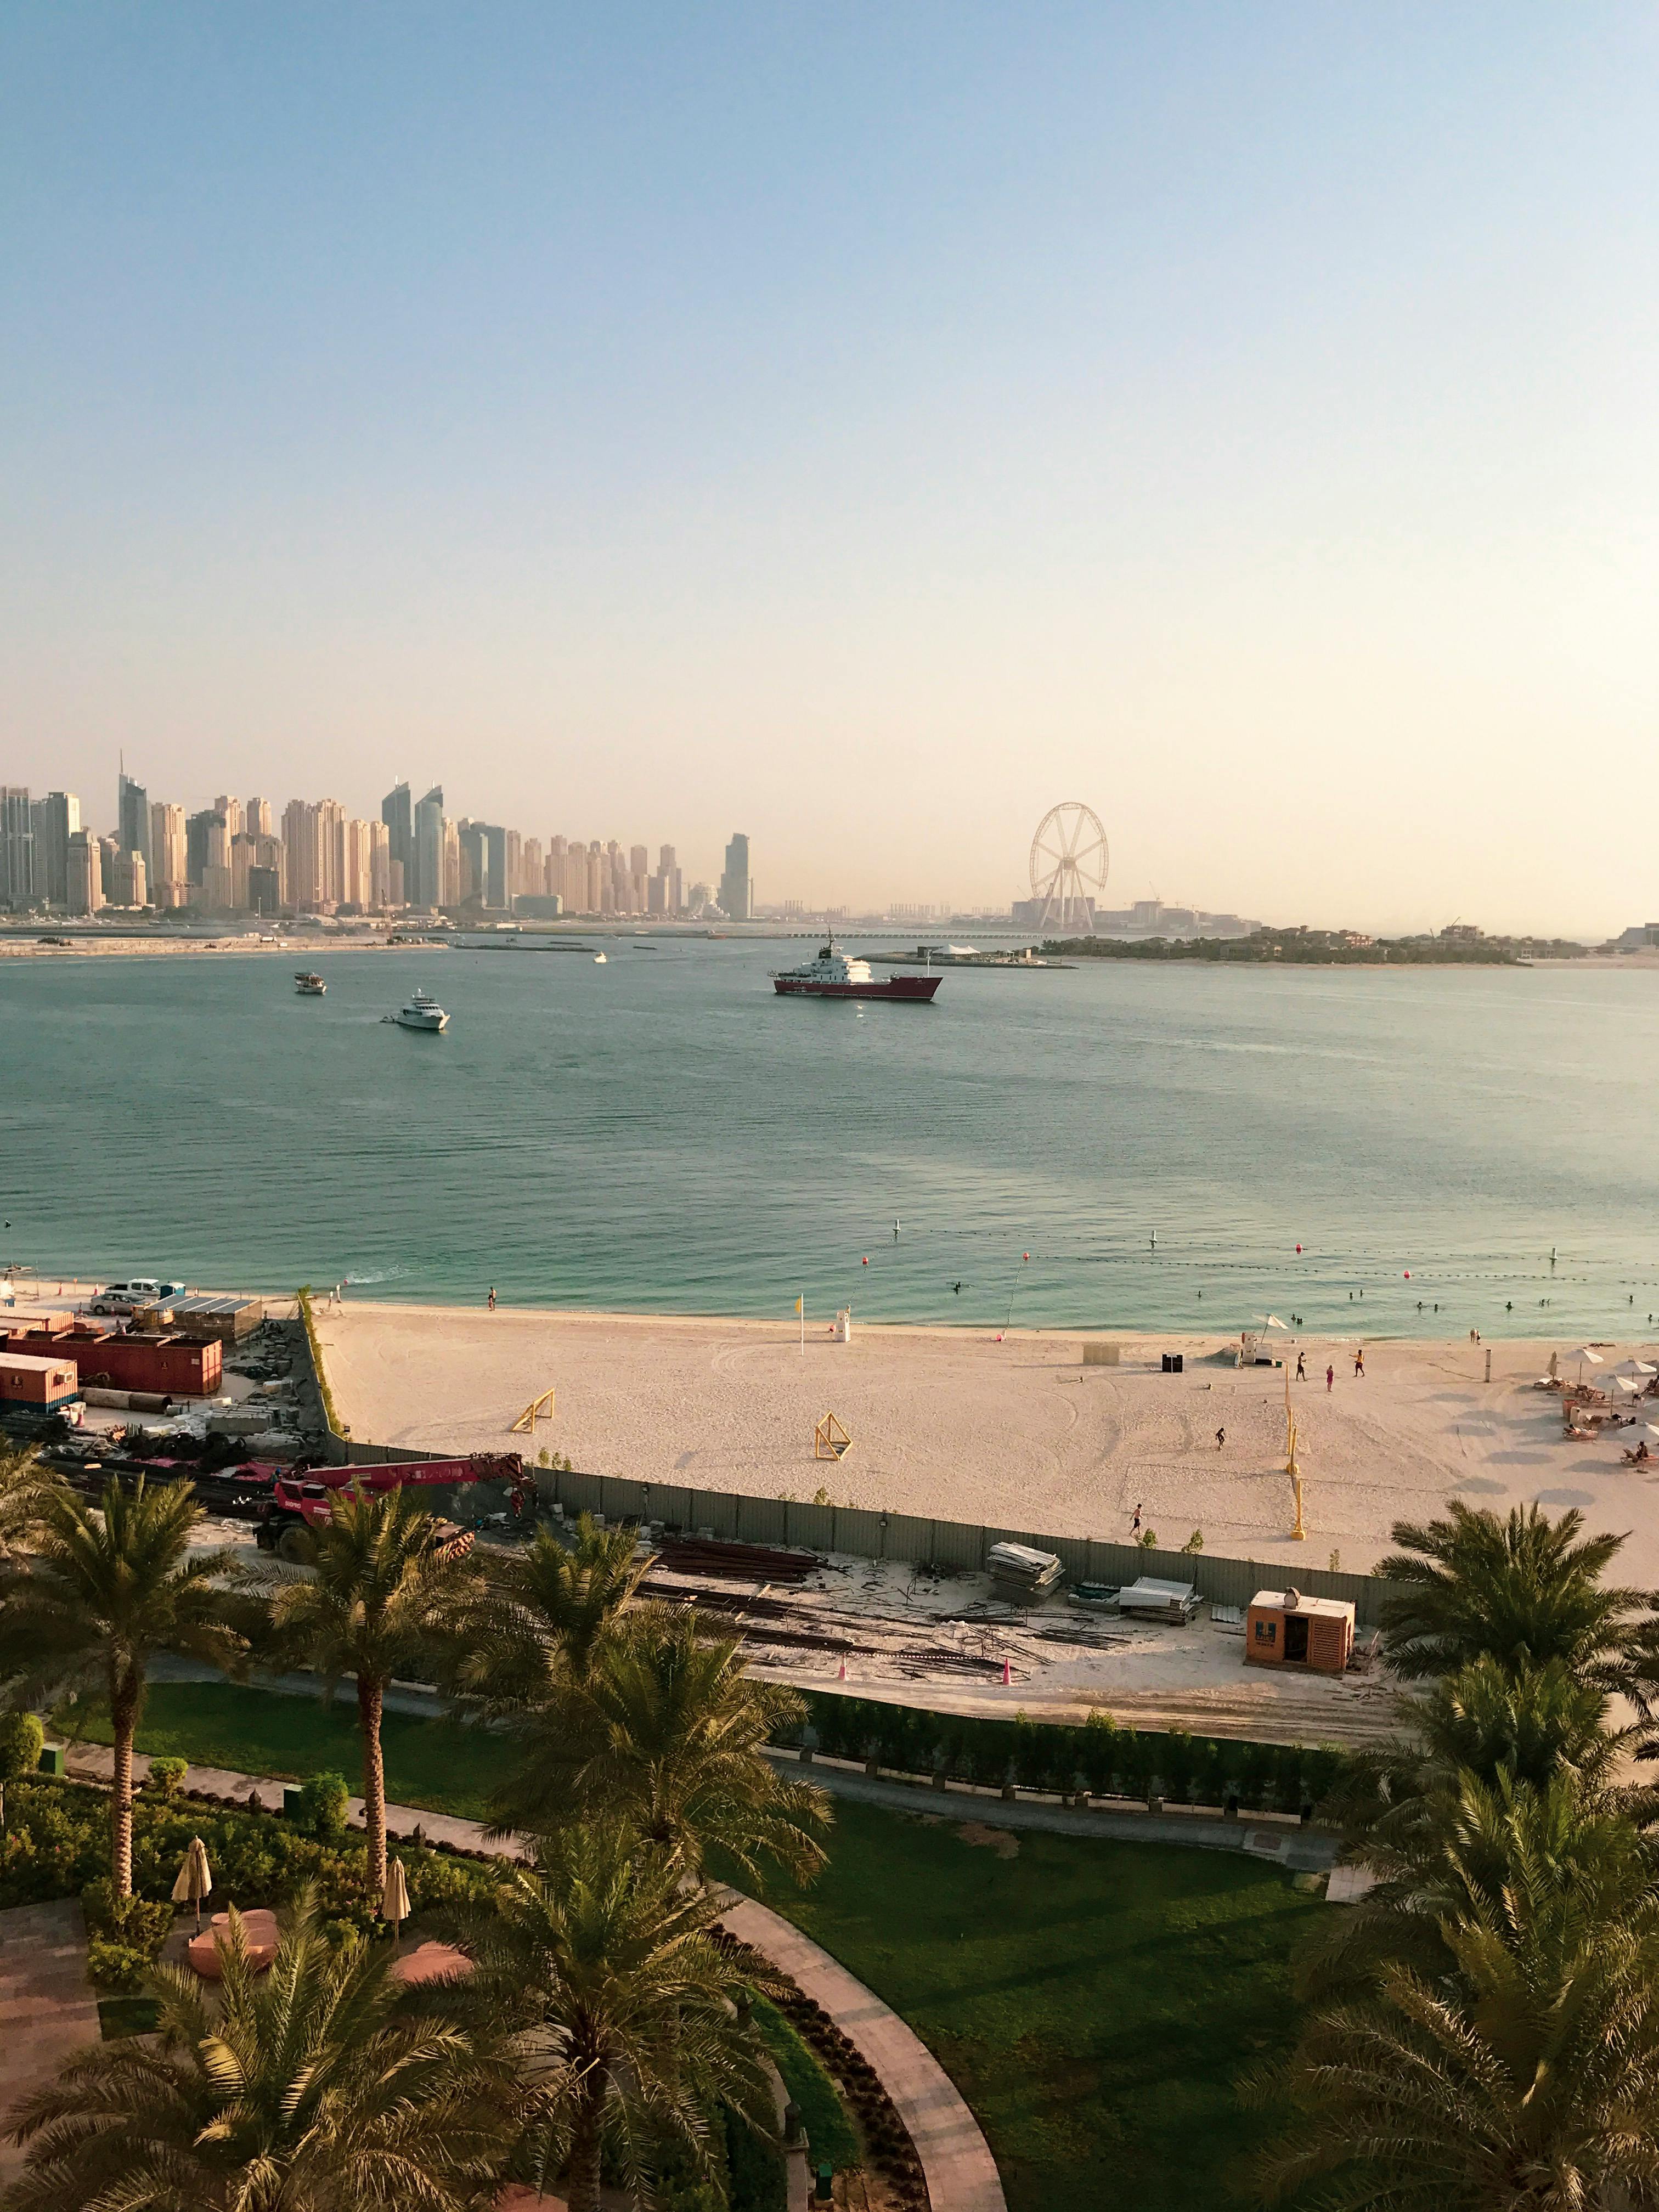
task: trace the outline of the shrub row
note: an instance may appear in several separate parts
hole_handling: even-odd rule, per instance
[[[1105,1713],[1095,1713],[1082,1725],[949,1715],[823,1692],[808,1692],[810,1739],[798,1735],[830,1757],[877,1761],[885,1769],[994,1787],[1012,1785],[1033,1791],[1140,1798],[1157,1793],[1169,1802],[1223,1808],[1231,1799],[1247,1808],[1296,1812],[1324,1800],[1342,1771],[1345,1754],[1333,1747],[1245,1742],[1120,1727]]]
[[[202,1837],[215,1882],[210,1908],[281,1906],[307,1886],[314,1884],[325,1919],[369,1931],[379,1926],[379,1896],[368,1875],[366,1847],[349,1840],[305,1834],[285,1819],[170,1794],[142,1792],[135,1802],[133,1848],[134,1903],[117,1908],[108,1886],[110,1801],[106,1794],[89,1786],[45,1779],[12,1783],[7,1789],[7,1829],[0,1842],[0,1907],[82,1896],[94,1941],[151,1957],[173,1923],[172,1887],[192,1837]],[[490,1867],[403,1841],[396,1848],[404,1863],[412,1911],[416,1913],[483,1895],[494,1879]],[[112,1957],[107,1963],[116,1974],[133,1961]]]

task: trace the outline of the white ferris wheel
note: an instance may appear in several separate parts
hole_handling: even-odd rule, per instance
[[[1094,908],[1099,903],[1109,872],[1109,851],[1106,835],[1097,816],[1086,805],[1073,800],[1053,807],[1040,823],[1030,848],[1030,878],[1033,902],[1041,902],[1040,927],[1066,933],[1094,933]]]

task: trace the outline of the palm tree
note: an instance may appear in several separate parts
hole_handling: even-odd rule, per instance
[[[379,1888],[386,1875],[386,1802],[381,1731],[386,1692],[394,1679],[419,1672],[449,1617],[464,1603],[473,1574],[462,1547],[404,1487],[371,1498],[357,1485],[332,1497],[329,1521],[312,1532],[313,1566],[276,1583],[270,1600],[275,1651],[315,1670],[331,1702],[342,1678],[354,1676],[362,1746],[363,1788],[370,1880]]]
[[[1436,1683],[1425,1694],[1395,1698],[1400,1733],[1380,1747],[1350,1752],[1324,1810],[1345,1829],[1350,1844],[1362,1850],[1376,1841],[1393,1845],[1468,1776],[1492,1787],[1501,1774],[1541,1787],[1565,1768],[1595,1797],[1623,1805],[1646,1823],[1652,1815],[1645,1794],[1616,1787],[1614,1778],[1620,1761],[1645,1747],[1650,1732],[1644,1725],[1609,1726],[1609,1696],[1562,1661],[1508,1668],[1483,1656]]]
[[[1359,1854],[1376,1885],[1358,1905],[1322,1920],[1297,1958],[1297,1991],[1305,2002],[1359,1997],[1374,1991],[1385,1968],[1407,1966],[1437,1987],[1452,1971],[1444,1930],[1480,1912],[1486,1899],[1504,1893],[1519,1869],[1546,1864],[1561,1884],[1607,1885],[1627,1875],[1638,1889],[1647,1849],[1629,1816],[1622,1791],[1610,1787],[1606,1774],[1561,1766],[1542,1784],[1520,1782],[1504,1766],[1487,1782],[1468,1771],[1428,1775],[1419,1794],[1390,1808],[1364,1837]]]
[[[93,2204],[179,2212],[473,2212],[495,2202],[507,2152],[518,2135],[512,2054],[501,2039],[468,2031],[392,1978],[392,1956],[354,1936],[330,1945],[308,1899],[290,1923],[268,1972],[254,1974],[235,1915],[216,2003],[194,1974],[159,1968],[151,1984],[160,2001],[159,2035],[98,2045],[72,2058],[58,2081],[37,2092],[11,2118],[12,2139],[27,2145],[27,2164],[5,2199],[9,2212],[80,2212]]]
[[[711,1849],[720,1849],[757,1879],[763,1859],[776,1861],[800,1880],[810,1879],[826,1861],[814,1832],[828,1826],[830,1803],[823,1790],[780,1774],[764,1748],[801,1723],[805,1704],[794,1690],[755,1680],[744,1673],[736,1639],[706,1636],[694,1616],[654,1616],[649,1632],[603,1643],[586,1680],[573,1682],[531,1717],[520,1738],[520,1764],[495,1801],[499,1833],[519,1828],[544,1832],[568,1820],[623,1819],[695,1875]]]
[[[0,1441],[0,1559],[15,1548],[26,1548],[48,1501],[64,1492],[62,1479],[40,1463],[35,1446],[28,1445],[13,1448]]]
[[[1445,1518],[1425,1524],[1397,1523],[1391,1533],[1400,1550],[1378,1563],[1376,1573],[1405,1587],[1385,1598],[1380,1613],[1387,1662],[1396,1675],[1411,1680],[1439,1675],[1485,1656],[1510,1668],[1559,1659],[1607,1688],[1628,1688],[1649,1674],[1656,1620],[1643,1592],[1601,1584],[1601,1576],[1621,1548],[1624,1539],[1609,1534],[1584,1538],[1583,1515],[1572,1509],[1553,1522],[1535,1505],[1512,1508],[1506,1519],[1453,1498]]]
[[[1401,1962],[1384,1966],[1375,1999],[1341,2008],[1316,2019],[1288,2067],[1256,2075],[1245,2085],[1249,2100],[1264,2105],[1290,2098],[1297,2117],[1284,2139],[1262,2157],[1257,2176],[1263,2200],[1273,2203],[1322,2178],[1322,2205],[1380,2212],[1537,2212],[1648,2201],[1659,2176],[1659,1909],[1644,1852],[1623,1823],[1604,1823],[1599,1849],[1562,1867],[1552,1856],[1548,1820],[1512,1826],[1502,1884],[1455,1847],[1447,1862],[1465,1888],[1464,1910],[1448,1912],[1439,1927],[1447,1970],[1431,1976]]]
[[[763,2140],[774,2136],[775,2116],[763,2047],[738,1998],[758,1979],[753,1960],[717,1944],[712,1932],[720,1907],[706,1891],[685,1884],[679,1864],[616,1823],[568,1827],[542,1843],[534,1869],[516,1869],[491,1911],[470,1922],[463,1937],[477,1966],[476,2003],[520,2024],[520,2057],[536,2098],[537,2117],[527,2136],[527,2178],[545,2188],[562,2169],[570,2212],[598,2212],[601,2151],[608,2146],[635,2202],[648,2201],[651,2169],[663,2144],[675,2144],[704,2171],[709,2112],[720,2101],[738,2111]]]
[[[569,1680],[585,1680],[602,1644],[614,1634],[650,1565],[649,1558],[636,1559],[637,1538],[631,1524],[601,1529],[583,1514],[572,1546],[544,1528],[526,1549],[492,1554],[483,1565],[476,1595],[455,1625],[456,1656],[447,1672],[455,1691],[493,1716],[522,1716],[541,1708]]]
[[[142,1475],[129,1493],[112,1480],[94,1507],[61,1490],[44,1498],[29,1552],[0,1565],[0,1677],[12,1678],[30,1699],[81,1687],[100,1692],[107,1699],[114,1743],[112,1875],[117,1897],[131,1894],[132,1764],[135,1735],[144,1707],[148,1661],[164,1649],[234,1671],[246,1653],[246,1640],[235,1626],[230,1554],[191,1551],[191,1536],[204,1516],[187,1483],[149,1488]]]

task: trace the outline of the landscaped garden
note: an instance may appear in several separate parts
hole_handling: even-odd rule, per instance
[[[774,1877],[763,1893],[868,1984],[916,2029],[951,2074],[986,2130],[1014,2212],[1097,2203],[1100,2160],[1149,2208],[1177,2208],[1223,2188],[1264,2130],[1232,2093],[1242,2062],[1288,2052],[1294,2032],[1288,1991],[1293,1947],[1322,1906],[1277,1869],[1237,1856],[1015,1831],[839,1803],[824,1871],[805,1889]],[[155,1685],[139,1735],[140,1750],[258,1774],[300,1778],[333,1767],[349,1772],[356,1747],[356,1714],[278,1692],[222,1684]],[[388,1796],[404,1804],[479,1819],[510,1762],[501,1737],[447,1721],[388,1715],[384,1723]],[[108,1724],[94,1720],[89,1734],[107,1741]]]
[[[963,2088],[994,2148],[1014,2212],[1107,2203],[1300,2202],[1322,2180],[1373,2212],[1651,2202],[1659,2185],[1659,1909],[1649,1797],[1624,1779],[1659,1686],[1659,1611],[1605,1579],[1620,1540],[1583,1537],[1577,1517],[1469,1513],[1398,1533],[1383,1648],[1402,1693],[1399,1742],[1338,1768],[1302,1753],[1231,1765],[1231,1752],[1084,1729],[1048,1740],[896,1720],[937,1772],[1054,1771],[1048,1787],[1186,1788],[1291,1805],[1319,1778],[1380,1882],[1364,1905],[1337,1915],[1301,1883],[1243,1857],[997,1828],[994,1820],[843,1805],[836,1826],[808,1770],[779,1771],[764,1749],[805,1723],[805,1701],[750,1677],[719,1629],[638,1603],[632,1532],[587,1530],[471,1558],[405,1497],[336,1498],[309,1568],[257,1588],[191,1550],[189,1492],[108,1492],[89,1508],[15,1459],[0,1467],[0,1766],[9,1781],[0,1905],[82,1896],[111,2038],[40,2089],[14,2123],[29,2159],[17,2203],[75,2212],[118,2180],[132,2201],[228,2204],[258,2166],[298,2206],[370,2212],[399,2157],[431,2212],[483,2212],[508,2179],[561,2187],[575,2212],[595,2212],[601,2181],[655,2193],[665,2212],[777,2212],[774,2059],[823,2157],[882,2166],[890,2203],[920,2203],[915,2162],[870,2072],[809,2003],[718,1930],[721,1875],[758,1887],[915,2025]],[[284,1909],[262,1951],[246,1923],[207,1940],[213,1984],[155,1967],[200,1837],[237,1906]],[[387,1845],[386,1798],[488,1817],[534,1840],[530,1865]],[[148,1659],[165,1649],[242,1670],[307,1664],[354,1687],[341,1710],[229,1684],[146,1686]],[[309,1778],[290,1815],[179,1801],[179,1758]],[[42,1698],[113,1741],[111,1790],[31,1776]],[[482,1727],[386,1714],[386,1688],[424,1672]],[[434,1980],[407,1977],[383,1923],[404,1920],[454,1945]],[[337,1768],[362,1774],[367,1832],[346,1834]],[[144,1788],[134,1787],[133,1749],[164,1754]]]

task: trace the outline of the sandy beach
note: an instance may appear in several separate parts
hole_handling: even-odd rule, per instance
[[[1177,1547],[1198,1528],[1208,1552],[1367,1571],[1387,1549],[1393,1521],[1431,1514],[1451,1495],[1500,1508],[1534,1498],[1554,1510],[1578,1505],[1594,1527],[1632,1531],[1623,1571],[1659,1583],[1653,1474],[1620,1465],[1620,1447],[1652,1436],[1640,1422],[1585,1443],[1565,1440],[1559,1398],[1533,1387],[1553,1350],[1573,1376],[1577,1344],[1514,1340],[1486,1345],[1385,1341],[1366,1345],[1364,1376],[1353,1374],[1354,1340],[1273,1338],[1305,1355],[1308,1381],[1292,1383],[1309,1541],[1291,1542],[1282,1370],[1236,1368],[1218,1337],[1119,1337],[1121,1365],[1083,1367],[1080,1334],[860,1327],[846,1346],[829,1340],[827,1316],[809,1316],[804,1353],[794,1323],[356,1303],[316,1313],[338,1415],[358,1440],[434,1449],[507,1448],[511,1423],[536,1394],[555,1389],[557,1414],[536,1437],[585,1471],[809,1500],[824,1485],[837,1502],[1066,1534],[1127,1538],[1136,1507],[1165,1546]],[[839,1464],[814,1460],[813,1426],[833,1411],[854,1440]],[[1652,1349],[1638,1342],[1602,1346],[1602,1381],[1625,1357]],[[1179,1349],[1187,1359],[1182,1376],[1160,1372],[1160,1353]]]

